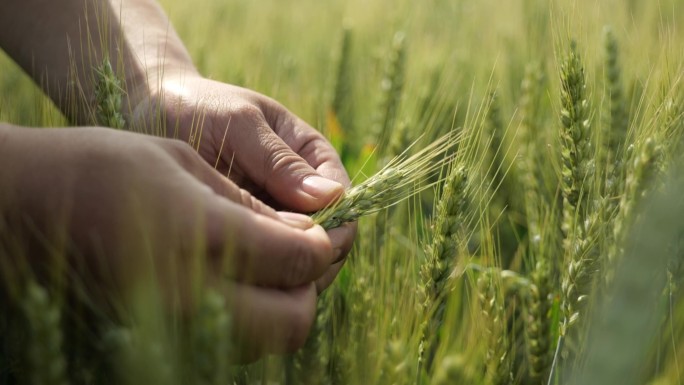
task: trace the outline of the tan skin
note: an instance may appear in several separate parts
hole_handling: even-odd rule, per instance
[[[29,221],[32,228],[48,233],[52,224],[67,221],[68,234],[78,255],[98,261],[89,270],[95,283],[105,264],[115,274],[110,283],[119,289],[131,280],[129,266],[138,262],[131,252],[136,245],[151,241],[159,246],[150,252],[163,289],[170,295],[183,297],[184,276],[169,268],[168,258],[174,258],[174,266],[184,266],[197,251],[188,245],[205,244],[206,283],[224,293],[237,316],[233,333],[248,342],[244,353],[251,357],[301,348],[315,316],[316,293],[329,286],[341,267],[356,235],[355,223],[326,232],[302,214],[326,207],[350,182],[337,154],[321,134],[274,100],[249,90],[201,77],[160,7],[152,0],[6,0],[0,3],[0,47],[40,83],[57,105],[74,121],[91,125],[92,100],[82,99],[77,110],[64,84],[77,84],[78,95],[94,95],[91,73],[106,50],[122,60],[113,62],[115,69],[123,63],[128,92],[123,113],[134,130],[148,126],[144,119],[160,109],[165,112],[168,139],[95,127],[52,130],[38,130],[0,124],[0,165],[0,187],[0,211],[6,218],[23,217],[13,223],[17,232]],[[123,213],[141,209],[141,226],[151,230],[144,240],[138,231],[122,231]],[[107,19],[109,38],[95,39],[88,45],[74,43],[100,29],[95,20]],[[195,134],[198,113],[202,115],[201,137]],[[231,269],[214,265],[226,257]]]

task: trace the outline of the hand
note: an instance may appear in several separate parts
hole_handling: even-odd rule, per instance
[[[253,91],[203,78],[194,73],[186,76],[166,74],[160,91],[152,94],[139,103],[133,117],[140,124],[145,116],[154,120],[160,110],[165,119],[166,135],[188,141],[211,166],[215,165],[217,170],[268,204],[278,208],[298,212],[309,213],[322,209],[340,195],[351,182],[336,152],[321,134],[275,101]],[[328,286],[335,277],[352,245],[356,232],[356,223],[344,225],[328,232],[333,246],[336,263],[316,282],[319,292]]]
[[[328,270],[334,258],[330,240],[322,228],[303,215],[277,212],[257,200],[206,164],[191,147],[181,141],[98,128],[43,130],[0,127],[0,163],[11,166],[0,170],[0,211],[9,221],[14,239],[23,235],[28,240],[61,240],[66,233],[71,253],[68,262],[89,293],[106,291],[126,293],[138,277],[149,280],[142,272],[153,272],[159,282],[162,294],[171,304],[179,302],[185,311],[192,308],[191,279],[195,266],[204,267],[205,282],[225,294],[228,302],[233,308],[235,334],[249,343],[242,355],[253,358],[264,353],[297,349],[303,345],[315,315],[316,290],[313,282]],[[34,256],[33,266],[45,266],[48,252]]]

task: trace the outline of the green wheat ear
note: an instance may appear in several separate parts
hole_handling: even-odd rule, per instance
[[[122,101],[124,92],[121,82],[115,73],[108,58],[105,58],[102,63],[95,69],[96,83],[95,88],[96,110],[96,119],[98,124],[112,128],[123,129],[125,125],[125,121],[121,113]]]
[[[313,221],[326,229],[336,228],[345,223],[355,221],[359,218],[379,211],[396,204],[426,189],[436,185],[442,181],[427,181],[428,177],[436,175],[453,156],[448,154],[459,141],[459,135],[451,133],[442,137],[408,158],[407,153],[411,147],[398,156],[389,161],[385,167],[362,183],[347,190],[343,196],[330,206],[312,215]]]
[[[401,106],[404,84],[406,61],[406,35],[402,32],[397,32],[394,36],[391,49],[381,83],[381,101],[374,119],[371,132],[374,137],[372,138],[378,145],[378,154],[381,158],[385,156],[393,136],[392,134],[395,128],[400,107]]]

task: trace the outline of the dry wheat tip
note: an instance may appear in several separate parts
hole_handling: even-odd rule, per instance
[[[401,154],[391,160],[388,164],[375,174],[360,184],[348,189],[342,197],[328,207],[312,215],[313,220],[326,229],[336,228],[345,223],[355,221],[360,217],[374,213],[393,205],[441,182],[443,177],[438,178],[434,181],[428,181],[429,177],[439,175],[441,168],[455,156],[449,153],[460,138],[457,134],[450,133],[438,139],[423,149],[411,156],[406,155],[415,142]]]

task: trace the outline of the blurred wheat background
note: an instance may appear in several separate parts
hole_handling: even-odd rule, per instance
[[[680,0],[641,1],[628,0],[394,1],[161,0],[202,75],[250,88],[273,97],[326,134],[337,149],[357,185],[418,140],[408,153],[417,152],[442,135],[455,132],[461,138],[438,175],[422,182],[434,186],[385,210],[360,219],[359,235],[341,276],[319,299],[317,320],[306,346],[294,355],[268,358],[247,366],[229,365],[227,329],[230,319],[220,299],[208,292],[186,338],[178,340],[173,321],[165,320],[152,295],[141,291],[135,328],[99,320],[103,326],[82,328],[70,321],[73,309],[47,288],[32,284],[16,300],[25,324],[3,314],[2,335],[25,335],[19,348],[7,337],[0,355],[0,382],[9,381],[6,368],[22,367],[24,380],[36,384],[94,383],[297,384],[682,384],[684,337],[684,301],[681,294],[684,218],[680,154],[684,143],[684,96],[681,81],[684,56],[684,2]],[[0,120],[25,125],[58,126],[68,123],[11,60],[1,57],[0,66]],[[15,351],[28,351],[25,362],[12,358]]]

